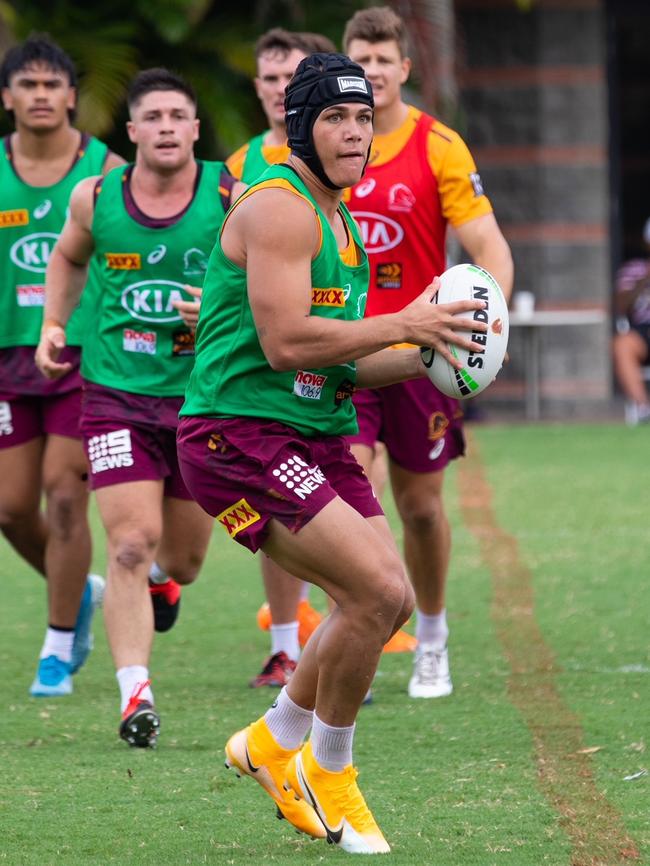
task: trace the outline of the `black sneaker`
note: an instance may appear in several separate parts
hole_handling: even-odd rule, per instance
[[[132,747],[147,748],[155,748],[160,728],[160,718],[150,701],[132,699],[123,714],[123,718],[119,728],[119,736]]]
[[[165,632],[172,628],[178,616],[180,605],[181,586],[175,581],[171,579],[162,584],[156,584],[149,580],[149,589],[152,601],[154,614],[154,627],[157,632]]]

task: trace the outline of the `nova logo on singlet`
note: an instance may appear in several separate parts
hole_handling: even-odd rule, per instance
[[[187,300],[182,291],[184,285],[172,281],[164,280],[149,280],[132,284],[123,291],[121,303],[133,318],[140,321],[162,323],[180,321],[181,317],[173,305],[175,301]]]
[[[95,474],[115,468],[127,468],[134,465],[130,430],[122,429],[91,437],[88,441],[88,459],[90,463],[92,473]]]
[[[312,288],[312,306],[345,307],[345,300],[344,289],[340,288]]]
[[[375,254],[387,251],[395,247],[402,241],[404,234],[402,227],[395,221],[385,216],[370,212],[357,212],[352,213],[360,228],[365,248],[368,254]]]
[[[306,371],[298,370],[295,375],[293,393],[300,397],[315,400],[320,400],[323,387],[328,378],[327,376]]]
[[[239,532],[245,529],[261,519],[260,514],[247,502],[244,497],[237,502],[223,511],[216,517],[216,521],[222,525],[226,530],[231,538],[235,537]]]
[[[302,500],[326,482],[326,478],[318,466],[311,467],[295,453],[271,472],[286,488]]]
[[[45,287],[41,284],[21,284],[16,286],[16,299],[19,307],[44,306],[45,293],[44,295]]]
[[[57,234],[50,232],[29,234],[13,244],[10,250],[10,257],[13,263],[20,268],[35,273],[45,273],[52,249],[58,238]]]
[[[18,209],[12,210],[0,211],[0,228],[6,228],[27,225],[29,222],[29,214],[27,209]]]
[[[141,270],[141,257],[139,253],[105,253],[107,268],[117,270]]]
[[[156,343],[157,341],[155,332],[139,331],[129,328],[123,330],[123,347],[124,351],[152,355],[156,355]]]

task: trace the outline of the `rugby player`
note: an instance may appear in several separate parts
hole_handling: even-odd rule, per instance
[[[373,88],[375,102],[374,137],[370,160],[363,179],[352,190],[348,205],[360,224],[370,262],[370,283],[366,313],[367,317],[396,312],[420,293],[422,277],[440,275],[446,268],[446,234],[448,223],[471,258],[494,275],[508,299],[512,291],[513,265],[509,247],[500,231],[469,150],[457,133],[434,118],[402,101],[401,86],[407,82],[411,66],[404,23],[389,6],[360,9],[347,23],[343,39],[345,53],[362,66]],[[460,404],[423,381],[410,381],[384,388],[359,390],[354,397],[360,431],[350,439],[355,456],[370,474],[376,440],[384,441],[389,457],[392,492],[403,527],[405,561],[416,594],[416,652],[408,692],[412,698],[436,698],[452,693],[447,646],[448,632],[445,591],[451,550],[450,529],[442,497],[445,467],[465,450]]]
[[[191,498],[178,469],[175,437],[178,413],[194,357],[193,332],[183,324],[175,304],[192,299],[182,291],[185,284],[201,285],[210,252],[229,202],[234,182],[222,163],[197,161],[193,148],[199,134],[195,93],[185,81],[163,68],[141,71],[129,86],[127,134],[136,147],[135,164],[118,168],[103,178],[90,178],[76,186],[71,198],[70,215],[48,265],[44,327],[37,353],[39,368],[51,379],[67,373],[67,364],[61,357],[71,313],[79,298],[90,262],[97,269],[99,290],[93,295],[97,306],[81,368],[85,384],[81,424],[91,477],[108,543],[108,567],[104,617],[120,690],[122,719],[118,733],[133,747],[155,746],[161,721],[155,708],[148,667],[154,632],[154,621],[147,580],[154,558],[164,573],[180,584],[190,584],[198,575],[211,534],[212,520]]]
[[[301,831],[328,839],[353,853],[378,853],[390,850],[357,785],[351,754],[355,720],[385,643],[410,614],[414,597],[386,520],[367,478],[342,437],[357,429],[351,396],[355,385],[375,386],[424,375],[419,349],[397,352],[386,348],[401,340],[434,347],[457,366],[445,342],[481,349],[460,331],[472,330],[471,311],[484,307],[481,302],[432,305],[437,284],[428,287],[402,312],[363,320],[369,266],[357,226],[342,202],[343,190],[361,179],[372,141],[372,91],[360,67],[341,54],[313,54],[301,61],[287,89],[285,103],[290,156],[284,165],[272,167],[240,197],[226,219],[209,263],[196,339],[196,356],[178,429],[179,459],[188,488],[228,535],[255,553],[259,548],[282,567],[320,586],[337,605],[311,636],[289,681],[265,715],[230,738],[226,746],[227,763],[260,782],[285,817]]]
[[[79,427],[81,398],[80,347],[84,330],[84,311],[76,311],[71,319],[68,345],[62,358],[68,365],[65,376],[54,382],[46,382],[33,361],[42,321],[45,272],[50,251],[63,226],[70,193],[79,180],[102,173],[124,162],[101,142],[73,127],[77,80],[75,66],[68,55],[47,37],[35,34],[6,53],[0,71],[3,106],[14,123],[15,131],[3,139],[0,166],[0,311],[0,530],[16,551],[47,580],[48,624],[30,694],[48,698],[72,693],[72,676],[85,661],[92,645],[91,622],[103,590],[103,579],[88,573],[91,560],[91,540],[87,517],[87,467]]]

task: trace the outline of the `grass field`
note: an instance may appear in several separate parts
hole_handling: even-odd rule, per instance
[[[470,456],[449,471],[446,491],[455,544],[449,591],[450,651],[455,690],[449,699],[416,702],[405,695],[411,659],[403,655],[384,656],[374,687],[375,702],[360,713],[355,748],[361,787],[393,849],[390,863],[444,866],[612,866],[650,863],[650,780],[647,747],[650,712],[650,608],[648,601],[650,490],[648,479],[649,429],[608,426],[473,426]],[[268,648],[268,637],[256,629],[254,615],[262,597],[257,566],[250,554],[216,533],[201,579],[184,594],[181,617],[173,632],[157,637],[152,663],[156,701],[162,717],[161,743],[155,752],[132,750],[117,738],[118,692],[100,617],[96,626],[96,648],[69,698],[38,701],[27,696],[44,627],[43,583],[0,541],[1,618],[0,661],[5,680],[0,711],[0,862],[15,866],[235,864],[313,864],[350,857],[324,843],[308,841],[274,818],[273,804],[250,779],[238,780],[223,768],[223,744],[230,733],[264,712],[273,692],[247,689]],[[103,568],[103,540],[95,517],[96,569]]]

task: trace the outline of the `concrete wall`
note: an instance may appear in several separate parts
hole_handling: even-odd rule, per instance
[[[603,324],[545,328],[540,334],[541,406],[545,417],[578,417],[611,410],[612,382],[610,351],[610,280],[608,126],[605,19],[602,0],[533,0],[528,11],[522,11],[514,0],[456,0],[460,112],[456,127],[463,133],[475,157],[486,189],[513,252],[516,268],[515,290],[533,291],[538,309],[601,310],[606,318]],[[514,327],[511,338],[511,363],[481,400],[485,407],[522,409],[524,404],[524,334]]]

